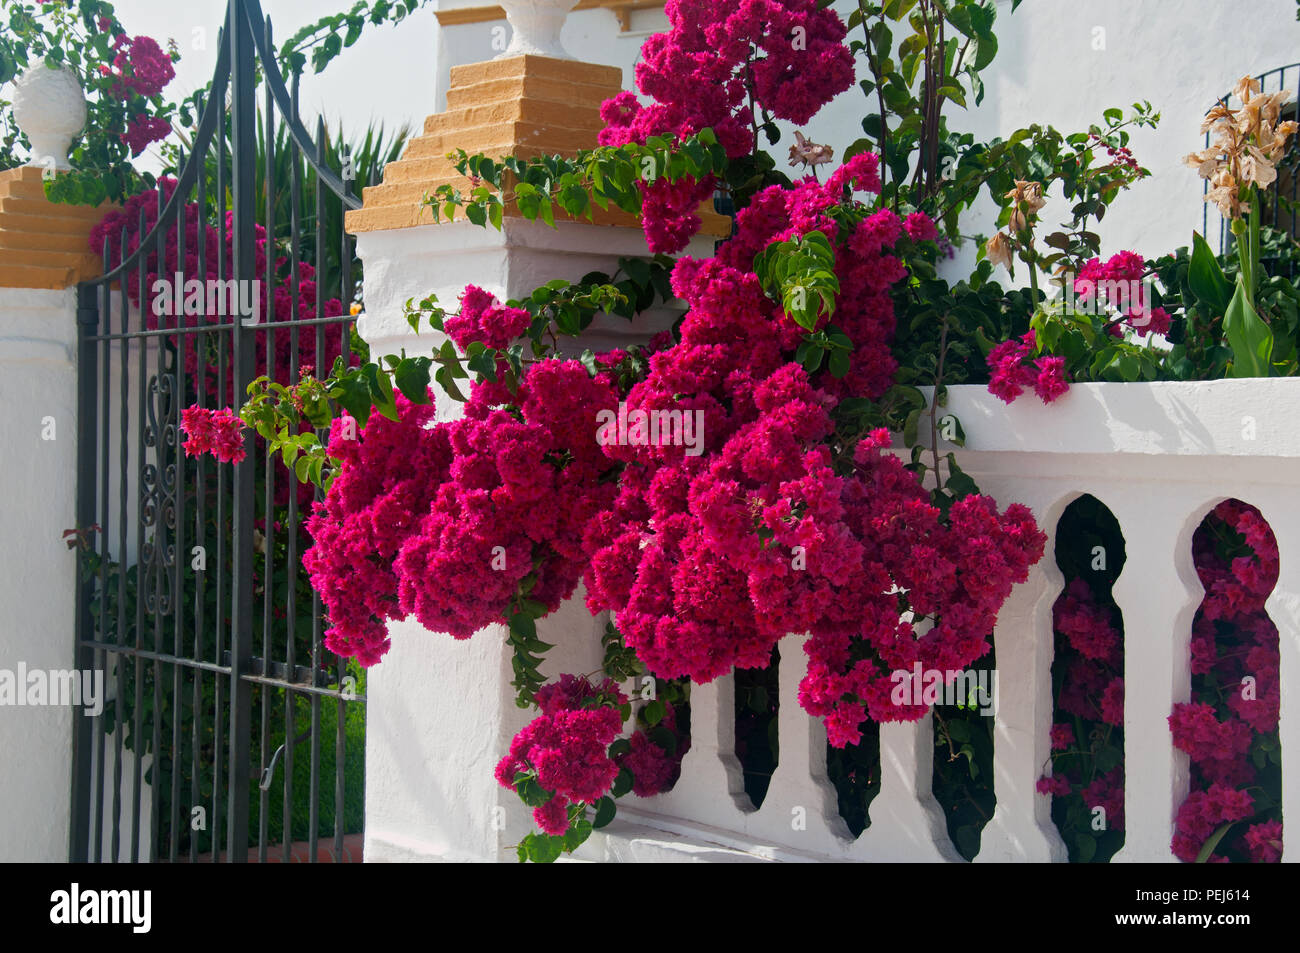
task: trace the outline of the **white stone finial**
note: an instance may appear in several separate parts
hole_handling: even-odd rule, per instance
[[[86,101],[76,74],[68,67],[50,68],[42,63],[31,68],[15,81],[12,105],[15,122],[30,141],[32,154],[28,164],[61,170],[70,169],[68,151],[73,139],[83,128],[87,117]]]
[[[522,55],[536,55],[562,59],[572,59],[561,44],[560,33],[568,14],[579,0],[499,0],[513,31],[512,40],[506,51],[495,58],[500,59]]]

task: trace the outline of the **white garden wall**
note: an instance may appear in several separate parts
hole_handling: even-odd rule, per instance
[[[76,348],[75,291],[0,289],[0,403],[6,410],[0,418],[0,444],[5,458],[0,473],[0,535],[5,541],[0,570],[0,670],[73,668],[74,593],[76,558],[60,537],[64,529],[75,526],[76,428]],[[71,748],[73,710],[66,707],[2,706],[0,714],[0,861],[62,861],[67,856]]]
[[[77,347],[75,290],[0,289],[0,310],[6,317],[0,336],[0,400],[8,410],[0,420],[0,447],[4,447],[5,465],[0,471],[0,531],[7,543],[0,564],[0,670],[16,674],[21,664],[27,672],[72,670],[74,666],[76,556],[61,536],[76,525]],[[51,704],[0,706],[0,861],[62,862],[67,859],[73,729],[83,710]],[[108,498],[117,501],[120,489],[121,344],[112,345],[106,402],[99,411],[110,422]],[[119,813],[124,842],[119,847],[121,859],[129,859],[135,761],[131,751],[123,751]],[[117,526],[105,526],[111,558],[133,560],[136,548],[134,533],[128,533],[124,550],[119,545]],[[106,820],[112,813],[111,779],[116,775],[115,735],[109,734],[105,750]],[[148,784],[141,784],[141,856],[148,853],[150,797]],[[104,678],[102,701],[111,701],[117,685],[111,670]],[[138,500],[130,498],[125,509],[126,526],[134,526]],[[138,416],[138,395],[132,390],[126,401],[131,421]],[[128,474],[139,470],[138,447],[127,459]],[[133,373],[139,359],[138,345],[126,355]],[[110,838],[105,830],[102,856],[112,857]]]

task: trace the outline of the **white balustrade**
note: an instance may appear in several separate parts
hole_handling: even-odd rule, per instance
[[[1005,604],[994,634],[998,676],[994,763],[996,810],[982,834],[977,861],[1065,861],[1067,851],[1050,817],[1051,800],[1034,787],[1050,764],[1052,609],[1064,582],[1054,560],[1056,525],[1069,502],[1091,493],[1114,513],[1124,538],[1125,562],[1113,590],[1125,630],[1125,843],[1114,861],[1170,861],[1175,812],[1188,790],[1188,758],[1174,748],[1167,720],[1175,703],[1189,699],[1191,623],[1204,595],[1192,562],[1192,535],[1206,514],[1223,499],[1235,498],[1259,507],[1278,539],[1282,574],[1265,608],[1280,631],[1282,697],[1281,732],[1284,815],[1300,816],[1300,684],[1300,512],[1294,501],[1300,482],[1300,440],[1291,423],[1300,418],[1300,379],[1195,383],[1077,385],[1052,407],[1030,396],[1006,407],[978,386],[952,387],[947,410],[960,418],[968,438],[959,462],[1002,507],[1018,501],[1030,507],[1049,539],[1043,558]],[[933,763],[932,719],[880,726],[881,790],[869,806],[870,824],[856,840],[847,833],[826,775],[825,733],[796,703],[797,686],[805,668],[799,635],[783,640],[780,670],[779,763],[760,809],[747,810],[735,748],[734,691],[730,677],[692,688],[691,748],[674,791],[646,800],[628,799],[614,824],[579,854],[604,859],[720,859],[835,860],[892,861],[959,860],[929,786]],[[1300,849],[1288,846],[1283,860],[1297,860]]]

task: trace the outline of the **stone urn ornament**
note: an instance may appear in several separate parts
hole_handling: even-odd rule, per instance
[[[499,5],[504,8],[513,33],[509,47],[495,59],[501,59],[523,55],[534,55],[562,59],[573,59],[562,47],[560,39],[561,30],[569,12],[577,5],[578,0],[499,0]]]
[[[67,153],[74,138],[84,127],[87,117],[86,101],[76,73],[67,67],[51,68],[41,62],[29,69],[15,81],[12,99],[13,116],[18,127],[29,139],[31,146],[29,165],[44,167],[47,171],[71,169]]]

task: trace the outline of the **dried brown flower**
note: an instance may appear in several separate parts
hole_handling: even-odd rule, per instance
[[[794,134],[796,139],[796,144],[790,146],[789,153],[789,165],[794,166],[803,165],[807,167],[814,167],[821,164],[830,163],[833,159],[833,148],[828,145],[818,144],[807,139],[797,130]]]
[[[1188,154],[1183,161],[1211,184],[1204,201],[1214,203],[1225,218],[1236,219],[1242,216],[1241,190],[1248,185],[1265,188],[1275,181],[1277,176],[1275,164],[1283,155],[1288,139],[1297,132],[1297,123],[1290,120],[1280,122],[1282,106],[1290,98],[1290,92],[1285,90],[1262,95],[1259,81],[1247,75],[1238,81],[1232,93],[1242,104],[1235,110],[1222,103],[1216,104],[1207,114],[1200,129],[1213,135],[1209,148]]]

